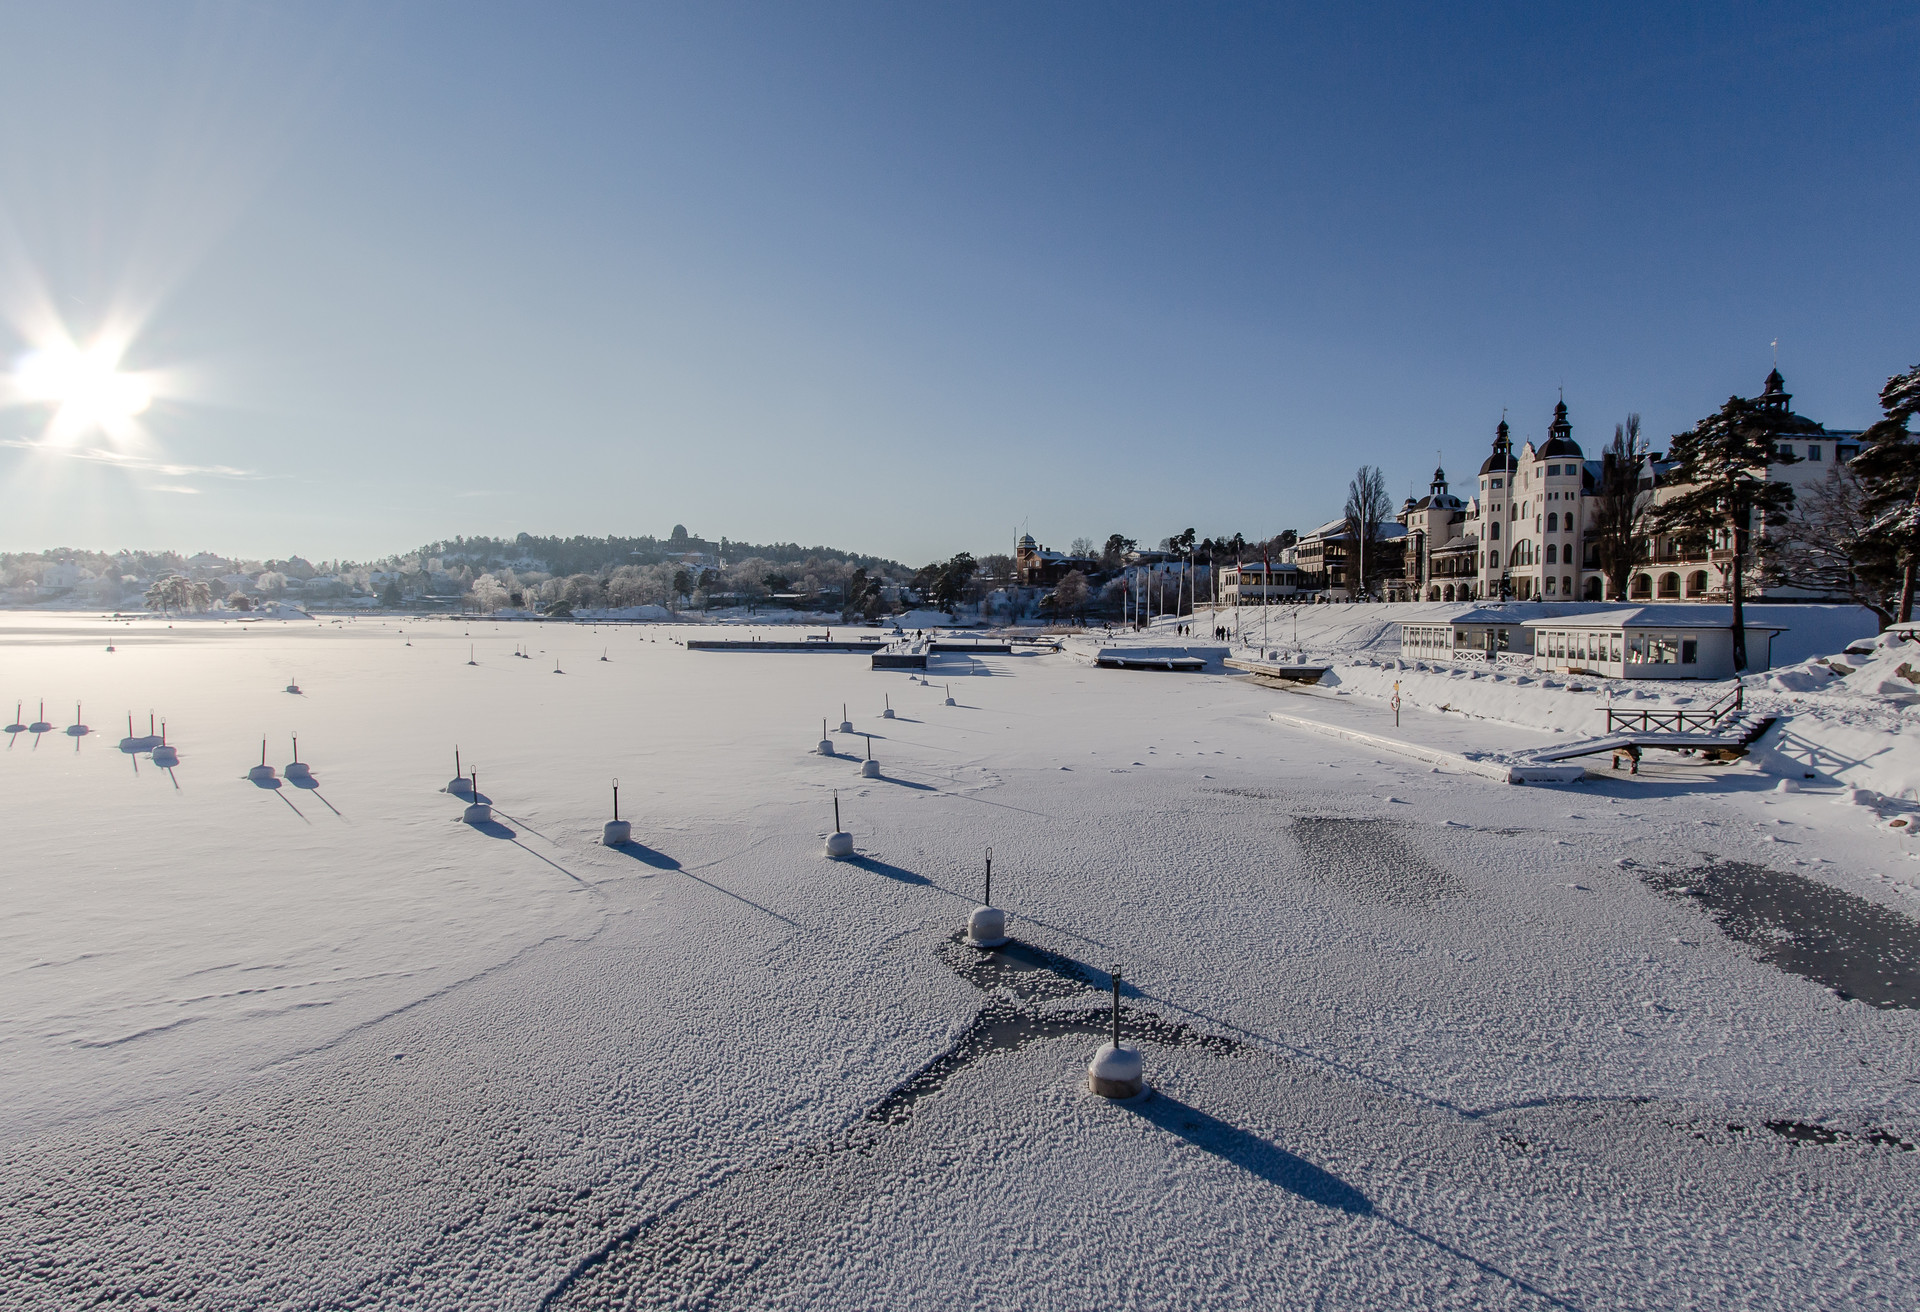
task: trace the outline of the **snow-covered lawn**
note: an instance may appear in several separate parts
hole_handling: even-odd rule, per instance
[[[0,743],[7,859],[0,865],[0,1306],[423,1307],[1912,1306],[1920,1297],[1920,1086],[1917,1012],[1838,995],[1764,916],[1719,926],[1706,910],[1741,880],[1792,876],[1892,945],[1856,994],[1914,990],[1911,840],[1829,789],[1782,794],[1752,765],[1544,788],[1502,787],[1273,724],[1287,697],[1237,676],[1107,671],[1054,654],[937,657],[930,687],[847,654],[688,653],[685,628],[385,620],[118,624],[37,614],[0,617],[0,695],[55,726]],[[1153,1093],[1122,1106],[1083,1091],[1115,965]],[[957,944],[988,846],[1019,950],[988,961]],[[457,743],[497,823],[470,828],[447,785]],[[181,755],[171,772],[118,743],[153,710]],[[247,780],[261,753],[283,767],[295,731],[317,787]],[[635,844],[598,846],[616,775]],[[859,856],[822,859],[836,789]],[[844,702],[858,732],[810,754]],[[868,734],[883,778],[858,777]]]

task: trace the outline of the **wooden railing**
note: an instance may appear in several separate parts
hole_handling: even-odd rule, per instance
[[[1608,708],[1607,713],[1607,732],[1628,731],[1682,733],[1718,730],[1728,720],[1741,714],[1744,703],[1744,686],[1737,684],[1731,691],[1709,707],[1701,710],[1671,708],[1625,711]]]

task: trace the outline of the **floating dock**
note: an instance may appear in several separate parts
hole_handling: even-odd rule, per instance
[[[883,639],[876,637],[850,641],[832,641],[820,640],[798,641],[708,640],[689,640],[686,644],[687,650],[779,652],[806,652],[873,653],[882,647]]]
[[[1227,668],[1252,674],[1262,679],[1291,684],[1317,684],[1330,666],[1291,665],[1264,661],[1229,658],[1223,662]]]

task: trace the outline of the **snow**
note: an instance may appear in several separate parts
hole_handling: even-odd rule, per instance
[[[1341,661],[1338,687],[1304,698],[1235,675],[1099,670],[1052,652],[936,657],[930,687],[854,654],[693,653],[677,643],[696,628],[519,624],[457,619],[119,623],[37,614],[0,616],[1,667],[28,710],[85,704],[96,733],[11,734],[0,752],[7,829],[0,926],[0,1305],[516,1307],[1411,1306],[1912,1306],[1920,1286],[1909,1252],[1920,1212],[1920,1023],[1913,1009],[1846,999],[1730,937],[1681,893],[1730,861],[1794,873],[1911,925],[1915,842],[1868,805],[1837,806],[1833,769],[1788,795],[1752,764],[1519,789],[1274,724],[1272,709],[1382,713],[1373,692],[1397,673],[1408,699],[1472,695],[1474,714],[1412,708],[1404,733],[1440,721],[1485,750],[1580,731],[1592,697],[1502,668],[1499,680]],[[1153,1073],[1146,1096],[1114,1105],[1086,1088],[1116,967],[1123,973],[1123,1037]],[[989,957],[959,942],[988,848],[1018,955]],[[1833,718],[1878,741],[1894,709],[1876,694],[1753,690],[1754,698],[1833,700]],[[245,771],[297,731],[314,786],[257,787]],[[116,748],[123,715],[166,717],[177,768]],[[494,818],[470,827],[446,787],[457,743]],[[857,732],[815,755],[819,721],[846,702]],[[634,841],[602,846],[612,776]],[[1540,700],[1558,705],[1529,730],[1488,712]],[[836,791],[855,854],[825,859]],[[859,778],[868,733],[887,777]],[[1353,657],[1387,657],[1351,627]]]

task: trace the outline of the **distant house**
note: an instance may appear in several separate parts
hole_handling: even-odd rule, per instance
[[[1040,546],[1030,534],[1023,534],[1016,544],[1015,565],[1018,582],[1023,587],[1050,587],[1075,570],[1090,574],[1100,568],[1100,561],[1096,558],[1052,551]]]
[[[1368,578],[1385,583],[1401,576],[1408,529],[1403,523],[1388,522],[1378,525],[1379,538],[1362,546],[1349,532],[1345,518],[1333,520],[1299,537],[1294,555],[1299,566],[1301,587],[1326,594],[1330,599],[1349,600],[1363,593],[1362,581],[1356,576],[1363,567]]]
[[[1226,606],[1259,605],[1274,601],[1292,601],[1301,594],[1299,565],[1290,561],[1277,562],[1255,561],[1226,566],[1220,569],[1216,596],[1219,604]]]

